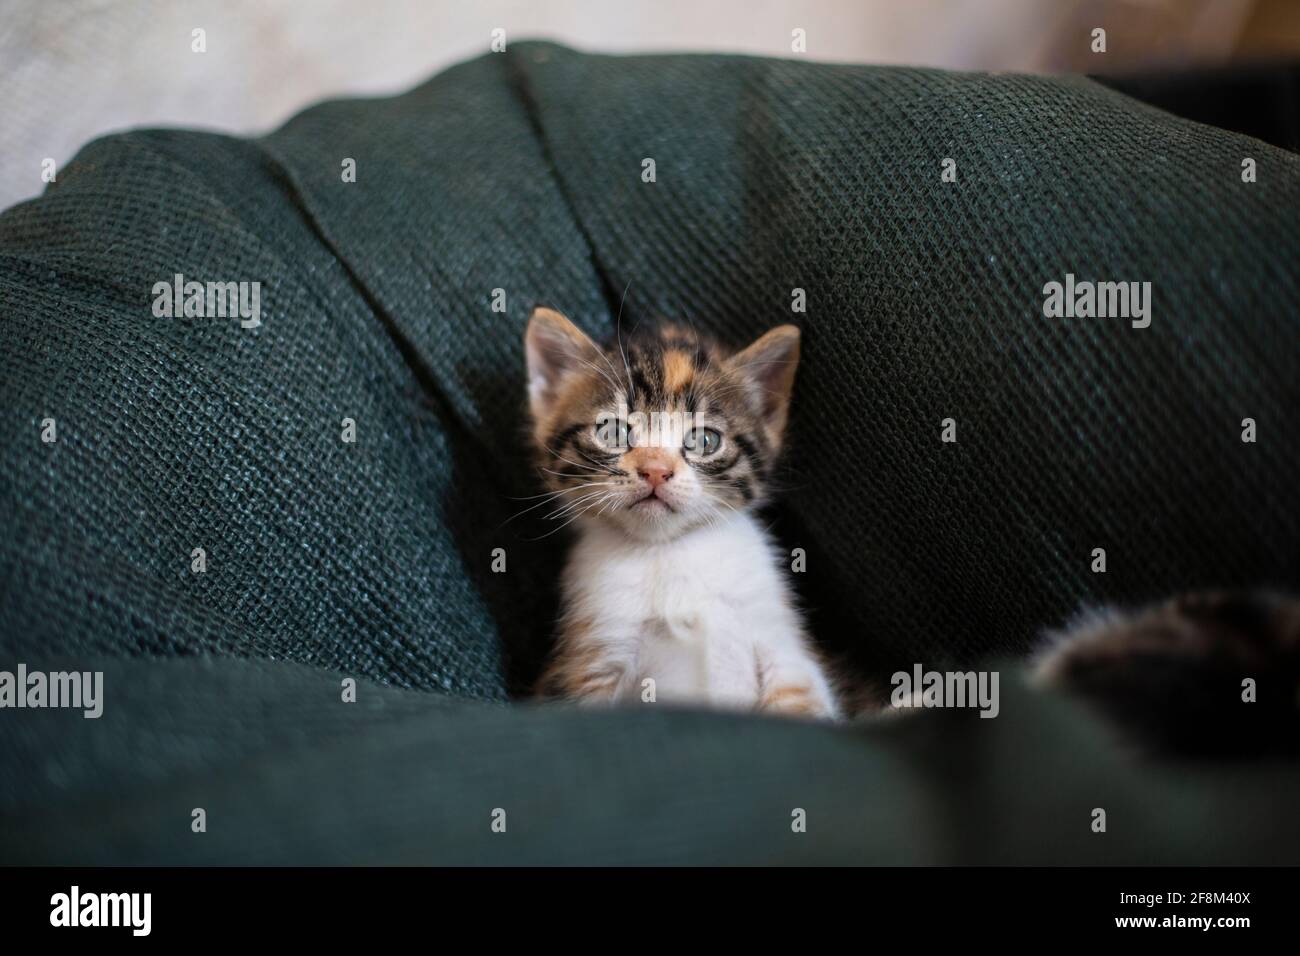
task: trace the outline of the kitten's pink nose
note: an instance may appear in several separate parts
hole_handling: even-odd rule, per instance
[[[673,467],[657,461],[649,461],[639,465],[638,474],[654,489],[670,480],[673,473]]]

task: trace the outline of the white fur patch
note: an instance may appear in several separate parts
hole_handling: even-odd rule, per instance
[[[765,688],[806,685],[820,709],[833,716],[836,710],[829,682],[804,640],[802,625],[769,539],[752,516],[739,512],[666,541],[639,541],[605,522],[585,522],[564,576],[565,610],[574,617],[593,622],[589,639],[602,645],[603,656],[617,663],[625,675],[614,698],[617,703],[639,703],[643,680],[653,679],[659,701],[742,709],[754,708]]]

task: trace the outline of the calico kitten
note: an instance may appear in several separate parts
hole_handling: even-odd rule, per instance
[[[1275,756],[1300,754],[1300,601],[1268,593],[1209,592],[1184,595],[1130,614],[1109,609],[1085,613],[1063,632],[1048,635],[1049,644],[1032,663],[1036,683],[1076,695],[1113,720],[1137,750],[1187,756]],[[1253,681],[1253,700],[1245,700],[1247,678]]]
[[[782,442],[799,354],[799,329],[781,325],[734,355],[691,330],[667,324],[602,347],[553,310],[535,310],[525,340],[534,442],[552,516],[578,532],[563,578],[563,607],[556,649],[537,687],[540,695],[605,705],[650,699],[819,717],[892,713],[885,694],[868,682],[836,691],[809,644],[777,556],[753,511],[766,500]],[[1300,755],[1300,601],[1268,594],[1210,593],[1186,595],[1132,613],[1091,611],[1047,638],[1050,644],[1029,663],[1038,686],[1078,695],[1115,722],[1140,750],[1183,755]],[[1255,681],[1257,701],[1242,700],[1244,679]]]
[[[525,337],[530,408],[540,472],[551,493],[552,515],[572,525],[578,536],[563,576],[562,613],[556,649],[539,683],[539,694],[595,704],[620,704],[654,700],[828,718],[839,714],[832,686],[809,644],[770,539],[753,513],[769,494],[773,467],[781,449],[799,354],[800,332],[794,325],[776,327],[735,355],[689,329],[667,324],[601,347],[558,312],[540,307],[532,314]]]

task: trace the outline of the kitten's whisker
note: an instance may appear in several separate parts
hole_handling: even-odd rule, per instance
[[[561,455],[548,446],[546,446],[546,450],[558,460],[563,461],[580,469],[588,467],[587,466],[567,458]]]
[[[622,386],[608,373],[593,363],[578,356],[577,360],[591,369],[598,374],[602,376],[611,387],[616,394],[621,390]],[[605,363],[608,365],[608,358]]]
[[[596,498],[609,492],[597,491],[591,492],[577,499],[566,503],[549,514],[545,516],[544,520],[553,520],[572,512],[579,507],[585,502],[591,499]]]
[[[575,517],[579,517],[588,513],[598,506],[605,504],[620,497],[619,491],[607,491],[594,496],[595,500],[591,500]]]
[[[551,469],[543,468],[540,470],[557,477],[569,479],[586,479],[606,477],[611,477],[601,473],[589,470],[576,473],[555,471]]]
[[[734,513],[740,513],[740,509],[731,503],[720,497],[715,494],[709,493],[709,497],[711,501],[728,509]],[[715,515],[711,516],[716,518],[719,516]]]
[[[567,527],[587,512],[584,511],[574,515],[553,530],[536,538],[526,539],[530,542],[535,542],[543,539],[562,530]]]
[[[618,377],[616,368],[613,366],[612,362],[606,352],[602,350],[599,354],[602,360],[616,381]],[[622,385],[616,385],[615,392],[622,390]],[[630,402],[632,393],[628,392],[627,397]]]
[[[629,279],[620,302],[619,310],[616,316],[616,335],[619,349],[628,377],[628,397],[630,402],[633,395],[634,387],[626,352],[623,346],[621,335],[621,315],[631,280]]]
[[[563,461],[579,469],[587,469],[591,466],[595,466],[600,472],[612,475],[617,475],[618,473],[612,466],[606,465],[597,461],[581,449],[577,449],[580,455],[586,459],[588,463],[587,465],[569,459],[561,455],[548,446],[545,446],[546,451],[553,455],[557,460]]]
[[[623,497],[620,491],[615,491],[611,492],[606,492],[603,498],[590,507],[600,506],[600,510],[596,512],[597,516],[602,515],[611,505],[620,502]],[[589,507],[587,511],[592,510]]]
[[[550,491],[535,495],[527,496],[504,496],[507,500],[518,501],[526,501],[546,497],[552,497],[564,493],[565,488],[558,491]]]
[[[571,488],[567,487],[543,496],[544,500],[538,502],[509,517],[498,526],[499,529],[515,519],[535,509],[552,503],[565,493],[583,491],[599,483],[589,482]]]
[[[612,473],[616,473],[616,469],[612,465],[604,464],[593,458],[587,452],[580,448],[576,449],[582,457],[600,470]]]
[[[555,452],[547,446],[546,450],[552,454],[556,459],[581,470],[589,470],[591,466],[597,464],[589,459],[586,464],[574,461]]]

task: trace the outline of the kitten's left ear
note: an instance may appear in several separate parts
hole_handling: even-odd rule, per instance
[[[746,348],[728,360],[729,367],[743,375],[752,385],[772,447],[779,447],[787,421],[790,400],[800,353],[800,329],[787,323],[770,330]]]
[[[532,312],[525,336],[525,351],[527,364],[530,407],[535,421],[540,424],[550,413],[563,383],[569,375],[582,370],[599,360],[599,349],[588,336],[562,314],[549,308],[539,307]]]

